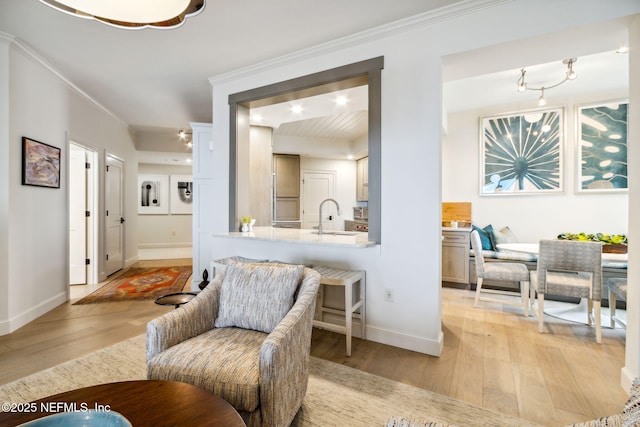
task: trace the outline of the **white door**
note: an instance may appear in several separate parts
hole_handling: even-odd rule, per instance
[[[70,144],[69,150],[69,253],[70,259],[69,284],[83,284],[87,283],[87,269],[86,265],[87,253],[87,241],[86,212],[88,211],[86,201],[86,161],[84,149],[73,144]]]
[[[321,202],[328,198],[335,198],[335,172],[311,171],[303,171],[303,178],[302,201],[303,208],[302,221],[302,228],[310,229],[319,225],[319,207]],[[335,204],[328,202],[323,207],[323,230],[334,230],[333,221],[336,217],[337,212]]]
[[[105,182],[105,224],[106,228],[105,237],[105,256],[106,260],[105,269],[106,274],[109,275],[123,268],[124,266],[124,203],[123,194],[124,172],[124,162],[112,156],[107,155],[106,163]]]

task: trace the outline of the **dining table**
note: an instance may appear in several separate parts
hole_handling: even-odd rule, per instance
[[[581,298],[579,303],[575,304],[563,302],[557,302],[545,300],[544,313],[554,317],[578,323],[588,324],[588,300],[585,298]],[[539,255],[539,243],[526,243],[503,243],[495,245],[499,251],[507,251],[525,253]],[[612,262],[621,263],[629,261],[627,253],[608,253],[602,252],[602,264]],[[609,319],[609,310],[605,307],[601,313],[602,320],[601,325],[606,328],[610,324]],[[622,310],[616,310],[617,314]]]

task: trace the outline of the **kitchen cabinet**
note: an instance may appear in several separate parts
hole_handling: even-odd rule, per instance
[[[299,227],[300,215],[300,157],[297,155],[273,154],[273,185],[275,190],[273,193],[273,203],[272,224],[276,226]]]
[[[356,191],[357,189],[356,200],[359,202],[364,201],[368,201],[368,157],[365,157],[356,161],[356,169],[357,173],[356,178]]]
[[[273,168],[276,179],[275,177],[276,198],[292,198],[300,196],[300,157],[297,155],[291,155],[275,154],[273,157]]]
[[[441,280],[447,282],[462,283],[469,284],[469,259],[470,237],[471,228],[447,228],[442,228],[442,276]]]

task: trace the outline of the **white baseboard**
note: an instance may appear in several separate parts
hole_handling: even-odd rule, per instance
[[[366,326],[366,339],[369,340],[409,350],[427,354],[439,357],[442,353],[444,341],[442,331],[439,332],[437,340],[431,340],[406,334],[370,326]]]
[[[186,244],[170,244],[162,245],[164,244],[152,245],[139,245],[138,250],[138,259],[141,260],[174,259],[181,258],[192,258],[192,243]]]
[[[636,377],[626,366],[621,369],[621,385],[625,390],[629,395],[632,383]]]
[[[58,306],[68,301],[68,293],[65,291],[31,308],[24,312],[17,315],[6,321],[0,322],[0,335],[6,335],[11,333],[48,312]]]

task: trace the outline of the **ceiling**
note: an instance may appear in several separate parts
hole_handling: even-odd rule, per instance
[[[0,0],[0,31],[13,36],[21,43],[34,51],[83,91],[129,125],[137,148],[144,151],[186,151],[177,141],[177,129],[189,129],[189,122],[211,122],[212,106],[209,78],[390,22],[441,8],[472,5],[476,0],[325,0],[321,2],[277,0],[267,2],[207,0],[204,10],[175,29],[126,30],[112,27],[96,21],[76,18],[55,10],[36,0]],[[512,44],[456,54],[443,59],[444,101],[447,112],[478,107],[480,103],[526,103],[525,99],[537,100],[537,93],[517,93],[515,89],[520,69],[527,66],[527,80],[544,82],[556,80],[562,72],[562,58],[577,57],[578,79],[554,89],[555,93],[584,86],[590,89],[628,83],[626,57],[609,53],[626,42],[625,26],[617,22],[609,22],[593,27],[573,29],[560,35],[552,34]],[[291,120],[278,126],[276,132],[321,137],[349,137],[362,130],[364,112],[354,101],[346,111],[336,112],[334,104],[329,112]]]
[[[124,30],[87,19],[80,19],[58,11],[36,0],[1,0],[0,5],[0,31],[13,35],[30,47],[77,86],[138,131],[148,128],[188,128],[190,122],[211,122],[212,112],[209,78],[390,22],[454,4],[461,0],[348,0],[299,1],[283,0],[258,1],[246,0],[207,0],[203,11],[175,29],[156,29]]]

